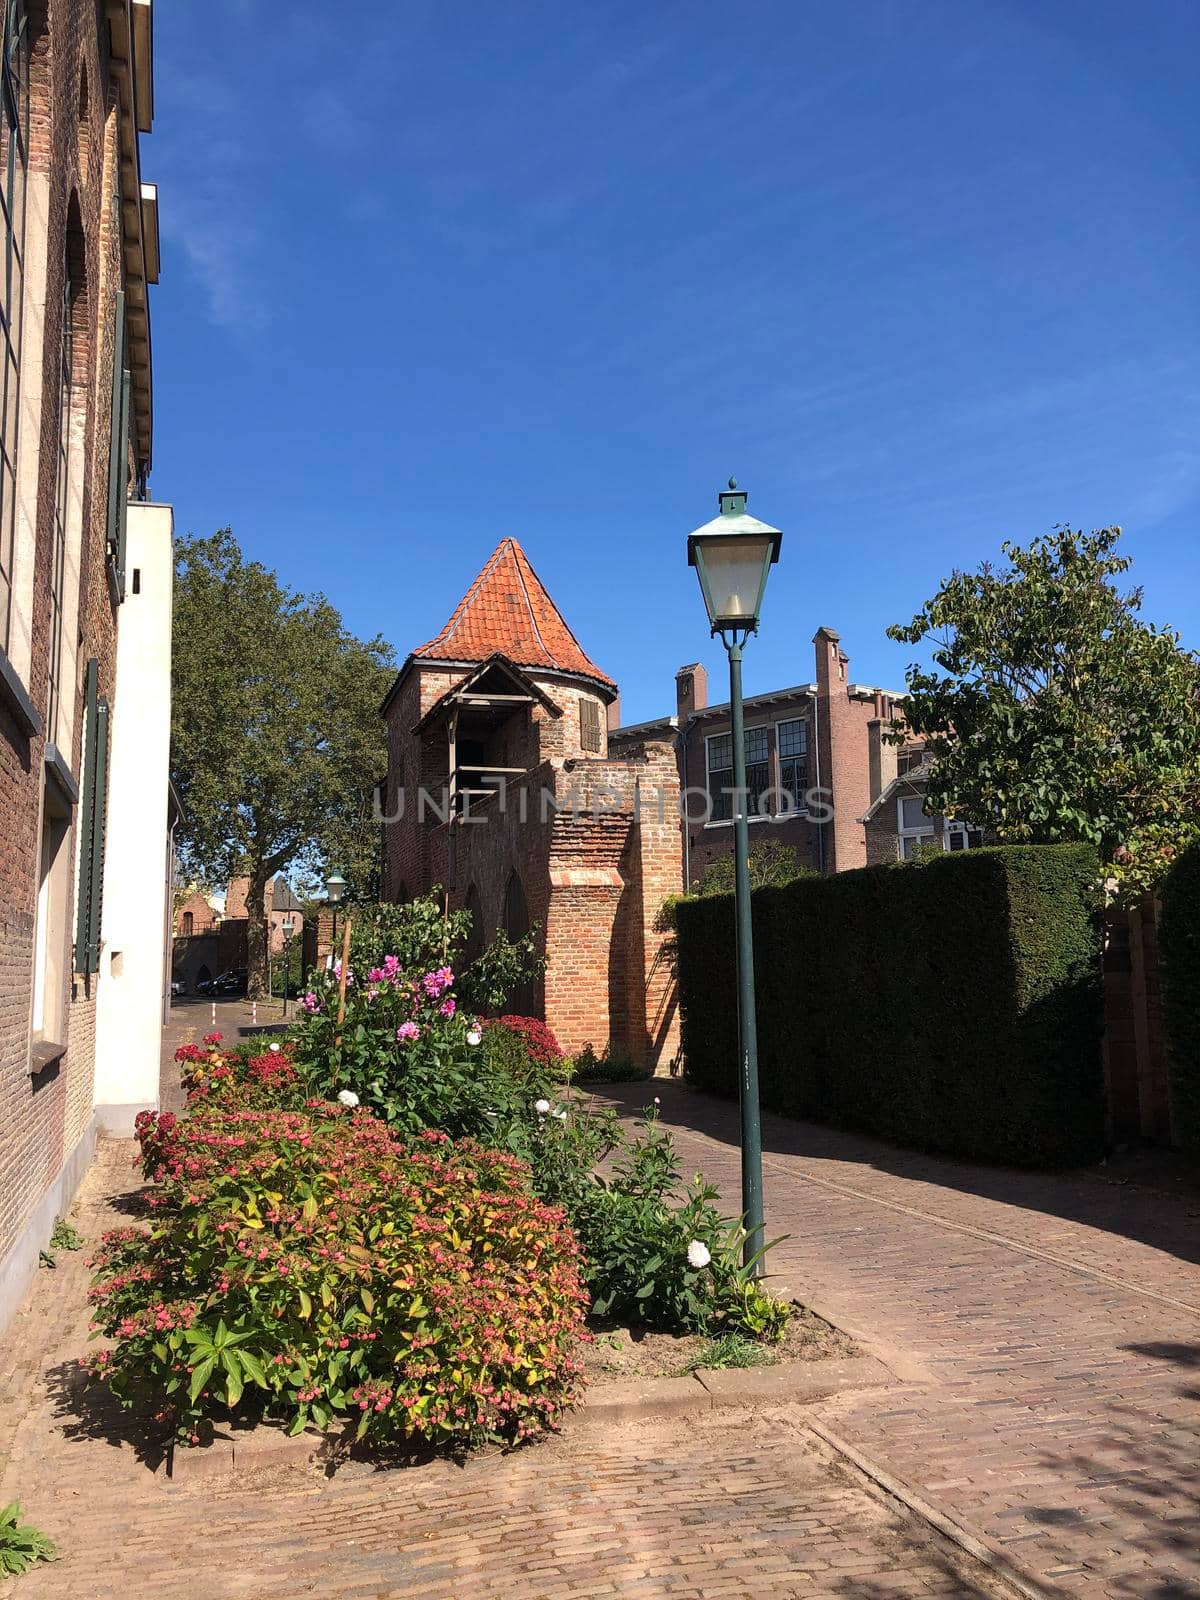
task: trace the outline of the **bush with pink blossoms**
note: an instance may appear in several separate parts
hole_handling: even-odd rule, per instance
[[[414,1133],[427,1128],[441,1129],[454,1137],[471,1136],[490,1144],[505,1144],[513,1121],[529,1121],[531,1104],[551,1089],[551,1074],[541,1062],[529,1062],[519,1075],[482,1043],[477,1019],[457,1003],[454,971],[443,963],[415,973],[405,972],[397,955],[387,955],[374,966],[348,972],[343,1024],[338,1027],[338,971],[314,975],[309,992],[313,998],[292,1033],[292,1054],[310,1089],[332,1099],[341,1090],[350,1090],[398,1130]]]
[[[139,1129],[145,1163],[159,1182],[151,1231],[123,1228],[103,1239],[92,1296],[97,1330],[114,1343],[95,1358],[91,1368],[127,1406],[146,1406],[180,1438],[198,1443],[234,1416],[276,1415],[297,1432],[311,1421],[324,1430],[347,1418],[359,1437],[432,1441],[520,1440],[554,1425],[573,1398],[580,1374],[574,1352],[586,1310],[576,1243],[561,1211],[538,1201],[529,1188],[528,1169],[513,1157],[430,1132],[405,1145],[371,1113],[329,1105],[298,1111],[217,1111],[211,1104],[185,1121],[148,1115]]]

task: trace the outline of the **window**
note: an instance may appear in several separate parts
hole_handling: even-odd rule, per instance
[[[64,647],[67,528],[70,506],[70,478],[73,376],[73,320],[74,294],[69,256],[64,265],[64,287],[59,367],[60,393],[60,424],[58,437],[50,596],[51,635],[48,669],[47,737],[57,743],[59,738],[59,709],[61,700]]]
[[[807,765],[807,722],[801,718],[776,724],[776,734],[780,773],[779,786],[782,792],[791,798],[791,809],[797,812],[806,812],[806,796],[808,788]]]
[[[0,67],[0,210],[4,227],[3,292],[0,296],[0,357],[4,368],[0,375],[0,649],[7,651],[10,643],[16,528],[16,461],[19,403],[20,349],[24,278],[24,242],[29,116],[28,69],[28,43],[24,0],[0,0],[3,7],[3,57]]]
[[[713,822],[732,820],[733,762],[731,733],[711,736],[706,742],[710,818]],[[768,729],[764,726],[744,730],[747,801],[746,814],[750,817],[762,814],[761,803],[770,786],[769,743]]]
[[[936,847],[952,852],[979,847],[983,842],[983,831],[961,822],[946,820],[939,838],[934,819],[923,812],[924,800],[922,796],[906,796],[898,800],[898,830],[899,854],[901,859],[912,859],[921,847]]]
[[[185,938],[189,938],[193,936],[194,930],[194,912],[188,911],[183,913],[182,918],[182,933]]]
[[[924,814],[924,796],[903,796],[898,801],[898,824],[899,854],[901,859],[911,859],[921,847],[933,845],[935,838],[934,819]]]
[[[983,846],[983,833],[981,829],[973,828],[962,822],[947,820],[945,827],[945,848],[952,852]]]
[[[601,749],[600,708],[596,701],[588,699],[579,699],[580,719],[580,737],[582,750],[589,752],[598,753]]]
[[[80,834],[75,952],[75,970],[86,975],[99,970],[103,874],[106,825],[109,706],[107,700],[98,693],[98,662],[93,658],[87,665],[85,681],[85,701],[83,793],[80,811]]]

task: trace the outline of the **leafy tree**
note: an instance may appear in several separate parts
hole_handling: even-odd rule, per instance
[[[372,789],[387,761],[379,707],[393,672],[393,653],[381,637],[361,642],[347,631],[337,610],[321,595],[302,595],[283,586],[275,573],[245,558],[229,528],[210,537],[184,539],[177,548],[173,641],[172,774],[186,814],[179,847],[185,873],[215,883],[237,874],[247,875],[249,993],[265,993],[264,891],[268,880],[280,872],[316,873],[325,862],[335,861],[350,882],[370,874],[360,819],[368,813]]]
[[[748,860],[751,889],[782,886],[803,877],[819,876],[813,870],[802,863],[797,849],[770,838],[755,841],[750,848]],[[708,896],[733,892],[735,884],[735,865],[733,855],[728,855],[712,863],[692,887],[692,894]]]
[[[932,666],[910,666],[902,712],[909,730],[926,738],[934,760],[928,787],[928,808],[979,826],[1004,842],[1084,841],[1096,846],[1109,873],[1134,892],[1152,884],[1187,841],[1200,833],[1200,660],[1180,646],[1178,634],[1140,619],[1141,589],[1122,594],[1114,582],[1131,564],[1117,549],[1121,529],[1113,526],[1087,534],[1063,526],[1023,547],[1004,543],[1007,566],[954,573],[909,624],[888,628],[890,638],[912,644],[933,643]]]

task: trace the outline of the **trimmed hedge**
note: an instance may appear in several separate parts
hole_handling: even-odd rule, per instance
[[[945,855],[924,864],[872,867],[753,893],[760,1086],[763,1104],[786,1114],[868,1132],[917,1148],[1031,1167],[1089,1162],[1104,1150],[1098,860],[1087,846],[1053,845],[986,848]],[[678,904],[678,967],[686,1076],[719,1094],[736,1095],[737,1021],[733,899],[727,895]]]
[[[1192,846],[1177,859],[1162,885],[1162,908],[1158,936],[1163,1004],[1169,1055],[1169,1077],[1173,1141],[1181,1148],[1200,1155],[1200,846]]]

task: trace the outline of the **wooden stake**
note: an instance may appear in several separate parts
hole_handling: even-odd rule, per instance
[[[344,925],[339,983],[339,1000],[337,1018],[338,1031],[335,1041],[335,1047],[340,1049],[342,1042],[342,1028],[344,1023],[346,1004],[346,993],[352,919],[347,915]]]

